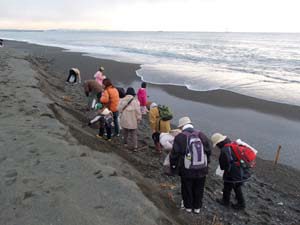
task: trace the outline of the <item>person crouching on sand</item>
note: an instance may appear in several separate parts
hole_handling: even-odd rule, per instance
[[[99,138],[104,138],[104,134],[106,130],[106,139],[107,141],[111,141],[111,133],[112,135],[111,128],[111,124],[113,120],[113,116],[111,111],[106,108],[103,108],[101,103],[96,104],[99,105],[100,105],[97,112],[97,116],[90,121],[89,120],[88,126],[90,126],[95,123],[99,121],[100,126],[99,127],[99,133],[95,136]]]
[[[119,116],[118,107],[120,99],[118,90],[113,86],[110,80],[111,79],[105,79],[103,80],[104,90],[100,99],[100,102],[108,107],[109,110],[112,111],[113,115],[114,129],[114,136],[119,136],[119,127],[118,118]]]
[[[162,150],[161,147],[159,140],[159,137],[161,132],[167,133],[171,130],[170,121],[164,121],[160,119],[159,111],[158,106],[157,104],[153,102],[150,106],[149,117],[150,126],[152,130],[152,138],[154,142],[156,151],[160,154]]]
[[[123,130],[124,142],[124,146],[134,151],[137,151],[138,146],[137,133],[138,124],[141,120],[142,118],[139,101],[135,98],[135,92],[133,88],[129,87],[126,92],[126,97],[122,98],[118,107],[118,111],[120,112],[120,124]]]
[[[208,166],[209,160],[211,153],[211,147],[210,140],[201,131],[194,129],[191,121],[189,117],[183,117],[179,119],[178,128],[183,131],[174,138],[173,148],[170,155],[170,162],[171,170],[177,170],[178,174],[181,178],[181,192],[183,201],[183,205],[186,211],[190,213],[193,210],[194,213],[199,214],[202,206],[202,201],[204,192],[204,188],[206,177],[208,173]]]
[[[95,80],[86,80],[84,84],[84,90],[85,94],[88,98],[88,110],[93,109],[96,103],[99,102],[101,96],[102,90],[103,92],[102,86],[98,84]]]
[[[106,77],[104,74],[104,67],[100,66],[99,69],[94,75],[95,80],[102,86],[103,85],[103,81]]]
[[[217,199],[217,202],[225,206],[230,206],[230,199],[232,188],[234,191],[237,199],[237,203],[232,205],[233,208],[238,210],[245,209],[245,202],[242,191],[242,186],[244,182],[250,178],[250,173],[248,168],[244,168],[236,163],[237,160],[232,149],[229,145],[232,141],[228,137],[223,135],[219,133],[216,133],[212,135],[211,139],[213,143],[213,147],[217,147],[221,150],[219,158],[219,162],[221,170],[224,170],[223,178],[224,182],[223,193],[223,199]]]
[[[70,83],[75,84],[78,82],[78,83],[82,83],[81,82],[80,70],[77,68],[71,68],[69,71],[69,75],[66,81],[66,83]]]
[[[138,99],[140,103],[141,112],[143,115],[147,114],[148,111],[146,106],[147,104],[147,93],[146,88],[147,84],[144,82],[142,82],[141,87],[141,89],[140,87],[137,93]]]

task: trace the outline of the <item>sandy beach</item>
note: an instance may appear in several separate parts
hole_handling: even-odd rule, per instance
[[[80,67],[83,80],[91,78],[100,63],[106,68],[106,72],[117,86],[139,86],[140,81],[135,72],[140,65],[124,63],[84,56],[79,53],[64,52],[62,49],[9,41],[0,52],[1,62],[0,76],[1,96],[0,122],[1,126],[1,148],[0,161],[1,175],[0,198],[3,203],[0,207],[0,224],[18,224],[138,224],[185,224],[189,215],[178,209],[180,198],[180,186],[177,177],[170,177],[163,175],[161,166],[165,155],[155,154],[151,140],[147,120],[144,119],[139,130],[139,144],[145,148],[135,154],[123,149],[120,138],[115,138],[111,144],[95,138],[96,130],[84,126],[87,122],[85,108],[86,101],[81,85],[65,86],[64,82],[70,67]],[[261,152],[253,178],[245,187],[247,210],[240,213],[221,207],[215,203],[215,198],[220,197],[222,189],[222,180],[214,174],[217,164],[217,150],[215,150],[205,191],[204,208],[199,216],[192,215],[194,224],[208,224],[217,219],[223,224],[299,224],[300,175],[299,168],[298,136],[300,129],[299,107],[269,102],[224,91],[217,91],[201,93],[190,91],[182,87],[149,85],[150,100],[171,105],[175,114],[174,125],[181,115],[190,115],[197,126],[209,135],[219,129],[234,138],[241,138],[248,141]],[[271,161],[279,144],[283,146],[280,164],[275,168]],[[71,101],[65,101],[64,96],[69,96]]]

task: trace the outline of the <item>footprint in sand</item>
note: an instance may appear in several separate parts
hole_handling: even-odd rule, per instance
[[[18,174],[16,170],[8,170],[4,176],[6,178],[7,178],[5,182],[6,185],[9,186],[16,182],[17,176]]]

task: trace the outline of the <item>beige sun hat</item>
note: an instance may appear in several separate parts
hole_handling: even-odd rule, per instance
[[[214,147],[219,143],[223,141],[228,137],[226,136],[225,136],[219,133],[215,133],[211,136],[211,140],[213,144],[213,148]]]
[[[108,115],[110,112],[106,107],[101,113],[103,115]]]
[[[180,128],[188,124],[191,124],[192,123],[190,118],[188,117],[182,117],[181,119],[180,117],[178,124],[178,128]]]

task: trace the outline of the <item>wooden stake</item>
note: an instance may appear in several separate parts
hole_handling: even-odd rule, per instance
[[[274,165],[277,165],[279,159],[280,151],[282,146],[280,145],[279,145],[277,150],[276,155],[274,162]]]

